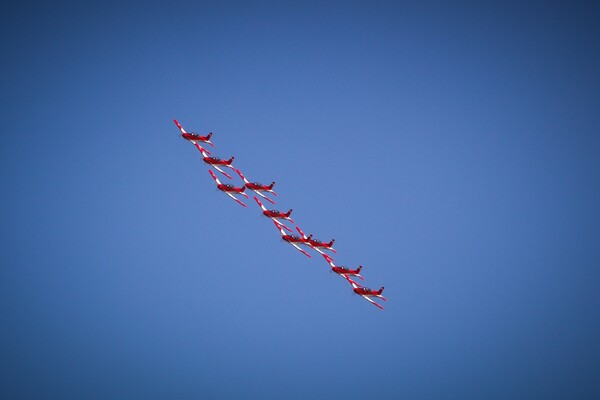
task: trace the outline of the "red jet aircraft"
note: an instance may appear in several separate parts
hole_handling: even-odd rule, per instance
[[[290,218],[290,215],[293,210],[291,209],[286,213],[276,210],[267,210],[264,206],[256,196],[253,197],[257,203],[263,211],[262,214],[278,223],[276,224],[291,232],[293,231],[278,221],[276,220],[281,219],[287,220],[293,223],[295,222]]]
[[[282,229],[282,225],[275,220],[272,221],[276,226],[282,235],[282,239],[294,247],[302,253],[311,259],[311,255],[299,247],[299,243],[300,244],[308,245],[303,238],[296,235],[290,235],[286,234],[284,230]]]
[[[185,130],[176,119],[173,120],[181,132],[181,136],[185,139],[191,141],[192,143],[201,142],[207,143],[214,147],[214,144],[210,141],[211,135],[212,137],[212,132],[205,136],[200,135],[192,132],[189,133],[185,131]]]
[[[360,272],[362,268],[362,266],[360,266],[356,269],[353,270],[343,266],[337,266],[333,263],[333,259],[327,255],[326,254],[322,254],[322,255],[326,260],[331,267],[332,271],[341,276],[341,277],[352,276],[356,276],[363,280],[365,279],[360,275]]]
[[[214,173],[210,170],[208,171],[217,184],[217,188],[233,199],[242,206],[247,207],[244,203],[231,194],[234,193],[240,194],[248,198],[248,197],[244,192],[246,188],[245,186],[240,187],[236,187],[230,184],[225,184],[221,183]]]
[[[357,294],[361,296],[365,299],[379,308],[382,309],[384,308],[369,297],[375,297],[380,298],[385,301],[388,300],[380,294],[385,290],[383,286],[377,291],[363,286],[357,283],[347,276],[342,275],[351,285],[353,287],[353,291]]]
[[[266,185],[258,182],[249,182],[245,177],[240,170],[233,168],[243,180],[245,184],[246,188],[247,188],[253,191],[258,195],[262,197],[271,203],[275,205],[275,202],[260,192],[267,192],[271,193],[276,196],[278,195],[272,190],[275,183],[273,181],[270,185]]]
[[[324,249],[334,251],[332,252],[337,253],[335,249],[332,248],[333,245],[336,239],[332,239],[329,243],[323,242],[317,239],[312,239],[312,234],[308,236],[305,235],[299,227],[295,227],[298,231],[311,247],[320,253],[324,255],[325,253],[319,249]]]
[[[196,143],[193,143],[203,155],[203,161],[207,164],[214,168],[232,180],[234,178],[228,174],[219,167],[228,167],[232,169],[236,169],[231,165],[235,157],[232,156],[229,160],[223,160],[217,157],[209,156],[210,153],[205,149]]]

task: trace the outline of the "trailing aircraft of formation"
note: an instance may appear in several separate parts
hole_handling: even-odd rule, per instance
[[[295,225],[294,219],[290,218],[292,209],[286,212],[266,208],[257,196],[253,196],[264,216],[272,220],[281,235],[281,239],[308,257],[312,257],[305,249],[311,249],[320,253],[330,267],[331,271],[345,279],[350,285],[354,293],[360,296],[382,310],[384,308],[371,298],[376,298],[387,301],[382,295],[384,289],[383,285],[379,290],[374,290],[357,283],[351,277],[356,277],[365,280],[360,274],[362,266],[352,269],[334,264],[334,258],[324,251],[330,251],[337,254],[333,247],[335,239],[326,242],[314,239],[312,234],[307,236],[298,226],[294,226],[300,235],[293,234],[292,230],[282,222],[287,221]],[[273,190],[275,181],[268,185],[262,183],[249,181],[241,171],[232,165],[235,158],[231,156],[227,161],[211,155],[210,151],[203,147],[200,143],[216,147],[211,141],[212,131],[206,135],[186,131],[176,119],[174,121],[181,133],[181,137],[192,143],[202,154],[202,161],[228,178],[234,178],[223,169],[228,168],[236,172],[244,183],[240,187],[227,183],[222,183],[211,169],[208,170],[218,189],[242,206],[248,207],[238,196],[242,196],[248,200],[249,196],[244,191],[249,190],[272,204],[276,203],[267,194],[278,196]]]

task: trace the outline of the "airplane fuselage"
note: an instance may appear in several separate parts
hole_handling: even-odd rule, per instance
[[[203,161],[208,164],[211,165],[215,165],[230,166],[231,162],[232,161],[224,160],[220,159],[216,157],[203,157]]]
[[[288,217],[287,214],[276,210],[265,210],[267,211],[263,211],[263,214],[268,217],[271,218],[286,218]]]
[[[256,182],[254,183],[245,183],[245,186],[249,189],[257,191],[269,191],[270,189],[271,188],[267,185],[264,185]]]
[[[231,185],[223,184],[217,184],[218,189],[225,192],[239,193],[243,193],[244,189],[244,187],[235,187]]]
[[[335,266],[337,267],[332,267],[332,271],[338,274],[343,275],[357,275],[359,272],[359,270],[352,270],[348,268],[343,267],[339,267]]]
[[[287,242],[294,243],[303,244],[307,244],[305,240],[305,239],[296,235],[282,235],[282,239]]]
[[[330,248],[331,248],[333,244],[332,243],[328,243],[322,242],[318,240],[309,240],[309,242],[313,247]]]
[[[191,141],[197,141],[206,142],[210,139],[209,138],[208,136],[203,136],[198,134],[188,133],[182,133],[181,136],[185,139]]]
[[[363,288],[355,288],[353,289],[355,293],[364,296],[379,296],[380,294],[380,292],[379,291],[375,291],[371,289],[362,287]]]

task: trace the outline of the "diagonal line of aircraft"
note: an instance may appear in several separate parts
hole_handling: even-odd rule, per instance
[[[354,293],[360,296],[382,310],[384,308],[371,298],[378,298],[386,302],[388,300],[382,296],[383,286],[378,290],[373,290],[358,283],[350,277],[357,277],[364,280],[360,273],[362,266],[352,269],[334,264],[334,259],[324,251],[338,252],[332,247],[336,239],[326,242],[314,239],[312,234],[307,236],[298,226],[294,226],[300,235],[293,234],[292,230],[281,221],[286,221],[295,224],[291,217],[292,209],[286,212],[266,208],[257,196],[275,205],[275,202],[267,194],[278,196],[273,190],[275,181],[268,185],[247,180],[244,174],[232,165],[235,158],[231,156],[227,161],[212,155],[210,151],[203,147],[200,143],[216,147],[211,141],[212,132],[204,135],[186,131],[175,118],[174,121],[181,133],[181,137],[192,143],[201,152],[203,162],[228,178],[234,178],[225,171],[226,167],[236,172],[243,181],[244,185],[237,187],[229,183],[222,183],[210,167],[208,171],[215,182],[218,189],[242,206],[247,208],[246,204],[237,196],[242,196],[249,200],[249,196],[245,193],[246,189],[251,191],[258,195],[253,197],[265,217],[271,219],[280,233],[283,240],[308,257],[312,258],[310,254],[300,246],[314,250],[322,255],[333,272],[345,279],[350,285]]]

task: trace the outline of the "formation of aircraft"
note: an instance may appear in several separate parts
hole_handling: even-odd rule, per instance
[[[213,155],[199,143],[205,143],[215,147],[211,140],[212,132],[204,135],[186,131],[178,121],[174,119],[176,125],[181,133],[181,137],[192,143],[202,154],[202,161],[233,181],[233,176],[224,171],[224,167],[234,170],[244,183],[239,186],[221,182],[212,170],[207,170],[215,182],[218,190],[224,193],[243,207],[248,206],[236,196],[242,196],[249,199],[246,189],[250,190],[256,194],[253,198],[261,210],[263,215],[272,220],[281,236],[282,240],[296,249],[307,257],[312,258],[309,252],[302,248],[311,249],[321,254],[333,272],[346,280],[350,285],[354,293],[360,296],[382,310],[384,308],[371,298],[376,298],[388,301],[382,294],[384,287],[376,291],[357,283],[352,278],[356,277],[365,280],[360,274],[362,266],[353,269],[336,265],[333,258],[324,251],[338,252],[333,248],[335,239],[326,242],[313,238],[312,234],[307,236],[298,226],[294,226],[299,235],[293,234],[292,230],[282,222],[287,221],[295,225],[294,220],[290,217],[292,209],[286,212],[266,208],[257,196],[261,197],[272,204],[277,204],[265,194],[277,195],[273,190],[275,181],[268,185],[258,182],[250,182],[241,171],[232,165],[235,157],[224,160]]]

